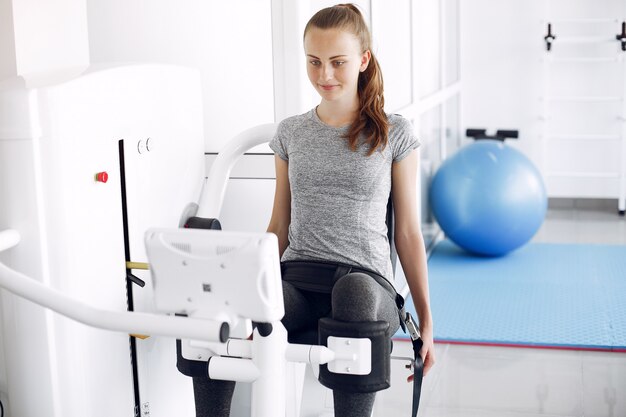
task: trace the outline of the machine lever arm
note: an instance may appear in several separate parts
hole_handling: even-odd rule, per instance
[[[200,340],[225,342],[229,336],[229,323],[211,320],[151,314],[147,313],[107,310],[96,308],[66,295],[61,292],[10,268],[0,262],[0,287],[4,288],[10,292],[79,322],[95,327],[110,330],[138,334],[146,334],[195,339]]]
[[[275,134],[277,125],[272,123],[257,126],[244,131],[229,141],[225,148],[220,151],[213,164],[209,173],[207,182],[202,192],[199,204],[199,210],[196,216],[201,218],[218,219],[223,201],[226,187],[229,176],[232,169],[239,157],[252,148],[258,145],[269,142]]]

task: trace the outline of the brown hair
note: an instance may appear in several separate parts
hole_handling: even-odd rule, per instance
[[[372,154],[379,148],[384,149],[388,141],[388,131],[389,125],[384,108],[383,83],[382,71],[372,52],[368,68],[359,74],[358,81],[359,112],[357,118],[352,124],[346,136],[352,151],[358,148],[360,134],[364,135],[365,141],[370,147],[368,155]],[[304,31],[304,37],[311,27],[322,29],[339,29],[348,31],[358,38],[362,52],[371,50],[371,36],[368,28],[359,9],[354,4],[339,4],[319,11],[309,20]]]

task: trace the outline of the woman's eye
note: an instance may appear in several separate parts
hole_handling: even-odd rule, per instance
[[[309,61],[311,65],[316,66],[320,65],[320,62],[316,60],[312,60],[310,61]]]
[[[335,61],[334,64],[337,67],[341,66],[346,62],[344,61]]]

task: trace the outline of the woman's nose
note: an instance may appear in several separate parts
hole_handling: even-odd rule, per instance
[[[333,69],[331,65],[322,65],[320,76],[322,80],[329,80],[333,78]]]

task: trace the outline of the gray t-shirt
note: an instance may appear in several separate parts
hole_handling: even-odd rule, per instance
[[[291,192],[291,221],[288,234],[289,244],[282,257],[282,261],[299,260],[320,260],[348,264],[372,270],[393,281],[390,251],[385,220],[387,204],[391,187],[391,163],[401,160],[419,145],[410,122],[399,115],[387,115],[390,123],[388,144],[383,151],[378,150],[368,157],[369,145],[361,145],[356,152],[349,148],[347,139],[343,138],[349,127],[332,127],[323,123],[313,109],[304,114],[287,118],[279,124],[276,135],[270,143],[271,149],[282,159],[288,161],[288,170]]]

